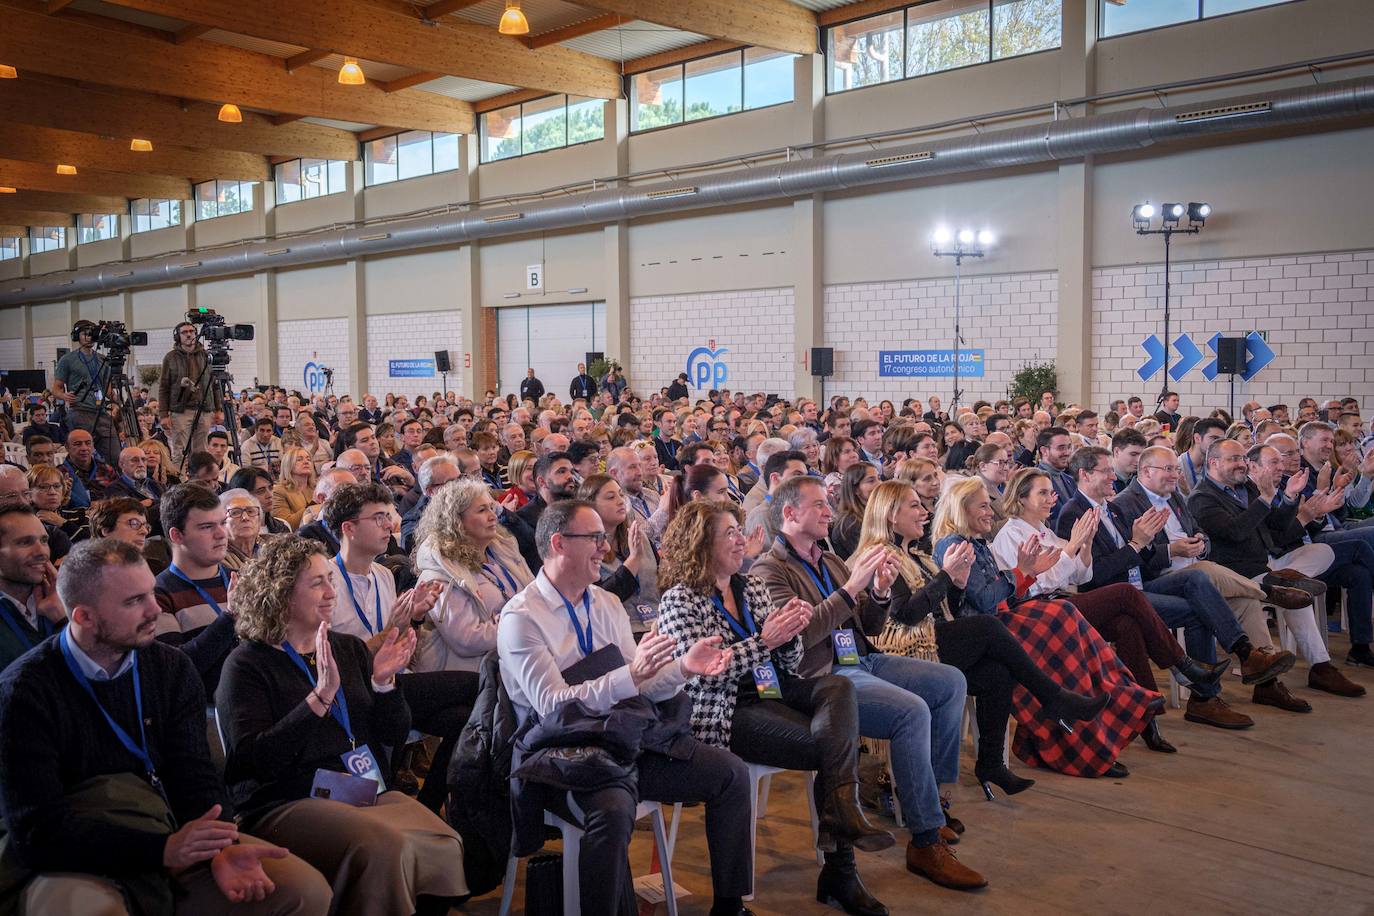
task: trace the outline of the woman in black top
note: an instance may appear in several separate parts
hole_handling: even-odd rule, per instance
[[[241,571],[231,607],[242,642],[227,658],[215,698],[227,756],[226,781],[247,825],[258,835],[283,844],[322,872],[333,885],[337,914],[408,916],[413,913],[446,912],[453,898],[467,894],[460,840],[444,822],[411,798],[395,791],[378,794],[374,806],[357,806],[311,795],[319,770],[362,775],[357,752],[370,752],[376,768],[386,773],[386,749],[403,744],[410,728],[410,712],[394,681],[415,648],[415,631],[389,632],[374,658],[359,638],[328,632],[335,601],[328,562],[319,543],[289,535],[269,542]]]
[[[830,529],[830,541],[833,551],[843,558],[853,555],[859,539],[866,501],[881,480],[877,467],[869,462],[858,462],[843,472],[835,508],[835,514]]]

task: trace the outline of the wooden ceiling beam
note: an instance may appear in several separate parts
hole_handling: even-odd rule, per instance
[[[0,203],[0,222],[9,227],[24,227],[53,226],[70,227],[75,225],[74,214],[63,211],[31,211],[6,208]],[[109,212],[123,213],[124,211],[118,210]],[[10,234],[0,230],[0,235]],[[19,235],[26,235],[25,231]]]
[[[627,61],[624,65],[625,74],[631,75],[681,63],[690,60],[738,49],[745,46],[737,42],[722,40],[709,40],[680,48],[658,53]]]
[[[170,175],[196,180],[211,178],[230,178],[264,182],[270,176],[264,156],[235,151],[194,150],[155,142],[152,152],[133,152],[128,138],[113,139],[87,134],[21,124],[8,124],[0,134],[0,157],[43,163],[62,162],[85,168],[141,174]]]
[[[48,0],[45,6],[44,12],[49,15],[56,14],[72,4],[75,0]]]
[[[301,120],[305,116],[297,114],[284,113],[274,115],[267,117],[272,125],[278,127],[287,125]]]
[[[216,103],[230,101],[242,107],[365,123],[400,123],[412,128],[467,133],[473,128],[472,110],[468,103],[414,90],[387,94],[372,89],[339,85],[334,73],[312,66],[288,74],[278,58],[204,41],[180,46],[118,29],[109,30],[66,18],[31,13],[11,0],[5,0],[0,38],[0,59],[25,70],[140,91],[167,94]],[[327,22],[335,12],[311,5],[314,18]],[[289,12],[279,8],[276,13],[284,24]],[[191,17],[175,9],[169,13],[185,20]],[[297,42],[315,48],[318,43]]]
[[[332,52],[325,50],[312,50],[301,52],[290,57],[285,60],[285,67],[288,72],[293,72],[298,69],[320,61],[329,56]]]
[[[390,93],[417,86],[442,77],[444,74],[432,71],[421,71],[385,82],[378,82],[377,86],[385,92]]]
[[[474,109],[478,115],[516,104],[535,100],[546,96],[548,94],[533,90],[516,90],[473,103]]]
[[[616,27],[632,20],[616,13],[609,13],[564,27],[521,39],[526,46],[532,49],[542,48],[575,38]]]
[[[27,236],[27,227],[20,225],[6,225],[0,224],[0,238],[22,238]]]
[[[237,33],[360,58],[489,82],[602,98],[618,98],[621,87],[617,66],[611,61],[558,46],[533,51],[516,38],[500,35],[490,28],[458,19],[445,20],[437,27],[418,18],[410,8],[399,9],[362,0],[334,0],[326,5],[313,0],[106,0],[123,7],[218,27]],[[375,123],[397,123],[398,118],[352,117],[309,112],[339,119]],[[294,110],[288,105],[258,106],[284,111]],[[397,94],[383,94],[386,99],[397,98]]]
[[[817,13],[816,17],[819,26],[826,27],[888,12],[910,5],[911,0],[860,0],[854,3]]]
[[[54,164],[40,164],[16,160],[0,159],[0,185],[29,190],[116,196],[139,198],[143,197],[188,200],[191,195],[190,181],[167,176],[138,175],[81,168],[76,175],[57,175]]]
[[[214,29],[211,27],[197,24],[194,24],[183,27],[172,35],[172,39],[173,43],[178,45],[185,44],[201,37]]]
[[[426,19],[433,21],[457,11],[477,4],[483,0],[436,0],[438,1],[420,9],[421,15]]]
[[[19,190],[15,193],[0,195],[0,207],[7,207],[25,210],[54,211],[72,213],[99,213],[122,212],[128,208],[128,199],[122,196],[110,196]]]
[[[788,0],[629,0],[593,0],[597,9],[635,19],[748,45],[801,54],[813,54],[818,52],[818,28],[815,14]]]
[[[272,125],[266,116],[244,110],[241,124],[229,124],[217,121],[217,105],[178,102],[165,97],[96,88],[84,88],[22,76],[16,80],[0,80],[0,121],[112,136],[127,134],[182,147],[235,150],[263,155],[285,155],[350,161],[359,158],[356,140],[350,132],[312,124]]]

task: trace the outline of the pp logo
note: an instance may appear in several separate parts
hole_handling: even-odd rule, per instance
[[[768,665],[761,665],[754,668],[754,675],[756,679],[761,682],[770,682],[773,678],[773,669]]]
[[[368,754],[360,752],[356,752],[348,755],[345,759],[345,766],[350,773],[356,776],[363,777],[368,776],[372,768],[372,763]]]
[[[728,380],[728,366],[722,358],[729,351],[727,347],[716,350],[709,347],[698,347],[690,352],[686,362],[686,373],[694,388],[722,388]]]
[[[856,646],[855,640],[852,634],[845,632],[837,632],[835,635],[835,641],[838,648],[843,649],[854,649]]]
[[[326,388],[326,377],[319,364],[313,361],[305,363],[303,374],[303,383],[308,392],[315,393],[323,393]]]

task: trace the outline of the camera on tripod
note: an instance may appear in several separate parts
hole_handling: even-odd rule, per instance
[[[196,326],[210,356],[210,365],[215,368],[227,367],[230,361],[229,341],[252,341],[254,337],[254,326],[250,324],[226,324],[224,317],[211,308],[201,307],[187,312],[187,321]]]
[[[79,322],[72,328],[71,341],[78,343],[83,332],[89,333],[92,337],[95,346],[108,351],[107,359],[127,356],[133,346],[145,346],[148,342],[147,332],[130,332],[122,321],[103,321],[97,322],[87,321]]]

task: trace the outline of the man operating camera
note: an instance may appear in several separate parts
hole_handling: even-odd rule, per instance
[[[215,410],[221,409],[219,393],[212,381],[209,369],[209,355],[199,340],[196,325],[185,320],[174,328],[173,348],[162,359],[158,401],[162,423],[168,434],[173,464],[180,466],[185,453],[206,450],[206,440]],[[192,424],[203,404],[200,422]]]
[[[107,359],[94,350],[102,331],[95,322],[83,319],[74,325],[71,339],[79,346],[59,359],[53,371],[52,387],[56,396],[66,401],[67,430],[81,429],[90,432],[103,459],[112,465],[117,462],[120,445],[114,422],[108,408],[102,410],[102,404],[109,392],[111,373]]]

